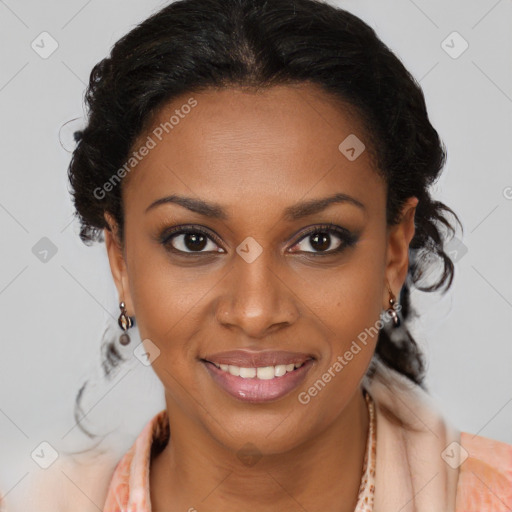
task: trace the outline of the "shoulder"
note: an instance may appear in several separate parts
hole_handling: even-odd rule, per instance
[[[151,455],[162,450],[169,438],[169,426],[166,408],[152,417],[137,436],[125,438],[118,434],[115,441],[111,439],[107,448],[98,448],[72,453],[63,453],[46,469],[31,469],[10,491],[0,481],[0,512],[70,512],[97,512],[105,509],[106,503],[114,501],[114,510],[118,510],[116,499],[121,498],[127,501],[130,483],[137,481],[149,471],[148,463]]]
[[[166,408],[149,420],[132,445],[119,462],[110,481],[107,491],[104,507],[105,512],[119,511],[119,507],[132,510],[147,510],[150,505],[149,484],[149,475],[152,458],[164,448],[169,438],[169,424]]]
[[[107,487],[118,461],[118,456],[113,453],[103,454],[71,456],[67,455],[59,458],[47,469],[38,468],[31,471],[10,491],[2,487],[0,494],[4,498],[0,500],[0,512],[25,512],[30,510],[40,512],[65,512],[72,510],[79,512],[97,512],[103,508]]]
[[[512,445],[499,441],[461,431],[461,461],[457,492],[457,511],[469,512],[487,510],[497,512],[508,511],[512,510]]]

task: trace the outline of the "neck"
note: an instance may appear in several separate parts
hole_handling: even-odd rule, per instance
[[[197,511],[243,511],[252,512],[306,510],[310,512],[328,510],[343,512],[353,512],[356,504],[361,477],[369,425],[367,406],[362,393],[358,390],[344,409],[326,429],[315,437],[284,453],[253,459],[243,458],[243,462],[231,451],[220,445],[204,430],[191,421],[177,415],[174,409],[169,416],[171,439],[162,452],[153,459],[150,472],[150,488],[152,512]]]

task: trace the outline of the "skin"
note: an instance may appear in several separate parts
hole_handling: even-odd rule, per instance
[[[375,325],[382,310],[389,308],[387,282],[397,297],[407,275],[409,244],[414,234],[414,214],[418,199],[411,196],[404,206],[399,224],[386,226],[386,185],[372,166],[369,150],[350,162],[337,147],[352,132],[365,142],[364,132],[359,120],[313,85],[275,86],[257,93],[236,89],[210,90],[177,98],[155,114],[150,126],[155,128],[193,95],[199,104],[141,161],[123,185],[125,212],[125,251],[116,240],[116,222],[107,214],[112,231],[104,230],[109,262],[120,299],[125,301],[128,313],[136,316],[142,340],[150,339],[161,352],[151,365],[164,386],[166,406],[170,421],[171,441],[151,463],[150,488],[153,512],[196,511],[354,511],[359,486],[368,431],[368,410],[359,386],[375,350],[376,336],[305,406],[297,398],[325,373],[365,328]],[[288,350],[313,354],[315,361],[300,388],[273,402],[255,405],[235,399],[215,384],[199,359],[207,354],[242,348],[257,350]],[[224,249],[224,253],[192,254],[180,234],[171,243],[189,253],[177,256],[156,240],[163,228],[181,224],[201,225],[220,238],[221,244],[212,239],[199,251]],[[322,257],[304,228],[330,222],[358,234],[358,241],[337,254]],[[300,201],[327,197],[337,192],[347,194],[364,204],[365,211],[348,202],[332,204],[322,211],[292,222],[280,219],[284,209]],[[172,193],[217,203],[227,210],[227,220],[212,219],[175,204],[164,204],[144,213],[149,204]],[[235,250],[248,236],[256,240],[264,250],[256,260],[248,264]],[[254,465],[243,464],[236,454],[248,442],[255,445],[262,458]],[[345,242],[333,232],[328,251]],[[151,133],[151,129],[140,136],[139,144]]]

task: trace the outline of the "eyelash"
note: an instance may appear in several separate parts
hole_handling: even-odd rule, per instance
[[[306,251],[298,251],[309,255],[318,256],[330,256],[340,253],[346,249],[353,246],[358,241],[358,236],[345,229],[332,224],[320,224],[302,234],[298,241],[294,243],[294,246],[301,242],[308,237],[318,233],[335,234],[341,241],[340,245],[337,249],[322,252]],[[201,234],[213,241],[218,245],[221,245],[220,239],[212,233],[199,226],[177,226],[170,229],[164,229],[157,240],[170,252],[181,255],[195,255],[214,254],[217,252],[211,251],[183,251],[176,249],[170,244],[171,240],[179,235],[186,234]]]

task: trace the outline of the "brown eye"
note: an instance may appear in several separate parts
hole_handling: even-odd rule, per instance
[[[213,236],[198,228],[184,228],[182,227],[171,230],[171,232],[167,231],[161,237],[161,242],[169,251],[180,253],[195,253],[199,254],[217,252],[224,252],[216,243],[213,239]]]
[[[340,227],[328,225],[326,226],[320,226],[310,231],[293,247],[299,247],[299,252],[309,252],[318,255],[326,255],[338,253],[347,247],[355,244],[357,240],[357,236]]]
[[[307,250],[308,247],[312,248],[314,252],[326,252],[330,249],[332,249],[332,244],[337,245],[333,242],[333,238],[339,238],[332,234],[325,231],[321,231],[311,234],[303,238],[301,242],[297,245],[302,246],[301,251],[312,252]],[[338,241],[338,245],[334,249],[338,248],[340,244]]]
[[[187,233],[179,236],[183,236],[183,239],[181,240],[181,244],[177,244],[184,246],[187,250],[195,252],[198,251],[202,251],[208,244],[207,237],[201,234],[197,233]],[[176,241],[179,237],[173,237],[173,240]],[[177,248],[180,250],[185,250],[182,248]]]

